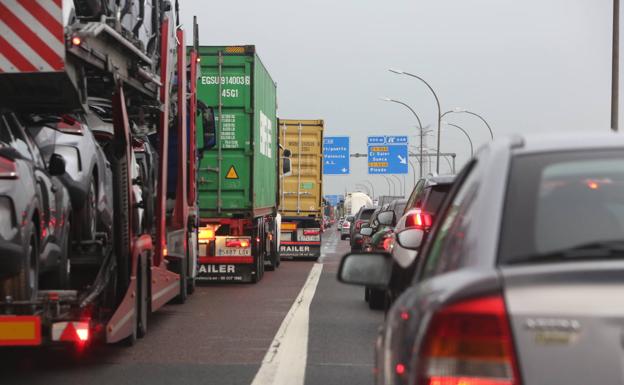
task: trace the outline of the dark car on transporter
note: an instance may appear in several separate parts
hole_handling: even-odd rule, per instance
[[[54,154],[46,162],[38,147],[22,124],[13,113],[4,110],[0,114],[0,216],[4,219],[0,220],[0,302],[5,301],[8,296],[12,300],[35,301],[39,289],[68,289],[70,264],[69,259],[71,237],[70,230],[71,204],[68,192],[59,177],[65,173],[65,161],[61,155]]]

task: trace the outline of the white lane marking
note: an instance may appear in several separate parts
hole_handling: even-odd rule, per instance
[[[316,290],[323,267],[321,263],[315,263],[312,268],[304,285],[283,321],[271,344],[251,385],[303,385],[305,380],[305,372],[307,364],[308,337],[309,325],[309,309]]]

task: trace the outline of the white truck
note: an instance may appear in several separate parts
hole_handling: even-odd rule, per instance
[[[357,214],[361,207],[373,207],[373,201],[369,196],[364,193],[360,192],[354,192],[352,193],[347,193],[344,204],[345,210],[345,217],[352,216]]]

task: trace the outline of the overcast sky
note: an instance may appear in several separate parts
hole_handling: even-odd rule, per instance
[[[414,79],[387,72],[390,67],[418,74],[428,80],[439,95],[443,111],[459,106],[481,113],[492,125],[495,135],[553,130],[608,130],[610,111],[611,15],[612,0],[331,0],[233,0],[223,1],[181,0],[182,22],[190,29],[193,14],[200,20],[200,45],[255,44],[259,55],[278,85],[278,116],[286,118],[323,118],[326,123],[326,136],[347,135],[351,137],[351,152],[366,152],[366,135],[411,135],[411,144],[417,145],[415,120],[404,107],[378,100],[384,96],[400,99],[413,106],[425,125],[435,128],[436,112],[435,101],[425,86]],[[326,194],[341,193],[364,180],[372,181],[378,194],[387,194],[388,187],[383,177],[367,175],[366,158],[351,160],[351,174],[347,176],[328,176],[324,178]],[[468,140],[457,130],[451,127],[442,130],[441,150],[457,153],[458,167],[468,159]],[[454,114],[447,120],[462,125],[472,136],[476,146],[489,140],[488,130],[474,117]],[[411,167],[406,181],[409,190],[413,184]],[[448,166],[442,162],[441,173],[447,172]],[[431,137],[428,144],[434,148],[435,140]]]

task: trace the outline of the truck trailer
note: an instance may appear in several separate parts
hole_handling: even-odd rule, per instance
[[[323,227],[322,168],[322,149],[324,125],[323,120],[299,120],[279,119],[280,150],[282,154],[286,151],[289,156],[291,164],[291,172],[287,175],[280,173],[279,205],[279,212],[281,216],[281,229],[279,241],[279,257],[284,259],[305,258],[317,259],[320,255],[321,249],[321,235]]]
[[[112,172],[114,215],[112,235],[99,234],[91,241],[71,240],[67,257],[71,266],[69,287],[39,289],[34,297],[20,298],[5,290],[0,298],[0,346],[32,346],[67,343],[81,347],[93,341],[132,343],[147,333],[148,314],[174,299],[182,303],[193,289],[195,272],[192,256],[196,229],[189,213],[196,206],[191,191],[196,179],[187,166],[193,164],[195,156],[187,151],[194,146],[195,111],[197,64],[197,39],[187,58],[184,31],[179,27],[178,4],[163,0],[126,2],[47,1],[45,7],[31,0],[0,0],[0,11],[12,21],[0,24],[0,90],[0,107],[13,113],[71,113],[95,108],[89,101],[98,98],[98,109],[112,128],[112,136],[100,139]],[[173,162],[177,180],[170,193],[175,194],[175,204],[167,209],[168,166]],[[55,153],[56,173],[63,173],[65,162],[78,162]],[[148,211],[148,207],[154,208],[152,223],[139,227],[136,222]],[[168,156],[170,132],[179,138],[174,158]],[[135,176],[133,168],[143,170]]]
[[[199,237],[198,279],[207,281],[254,282],[261,280],[266,266],[267,270],[274,270],[279,264],[277,249],[277,235],[279,231],[279,221],[277,217],[278,165],[278,143],[276,113],[276,85],[257,54],[254,45],[241,46],[200,46],[199,51],[201,74],[198,80],[198,100],[208,115],[215,116],[216,132],[214,136],[206,135],[204,119],[200,119],[198,132],[199,140],[212,142],[200,154],[199,177],[198,182],[200,230]]]

